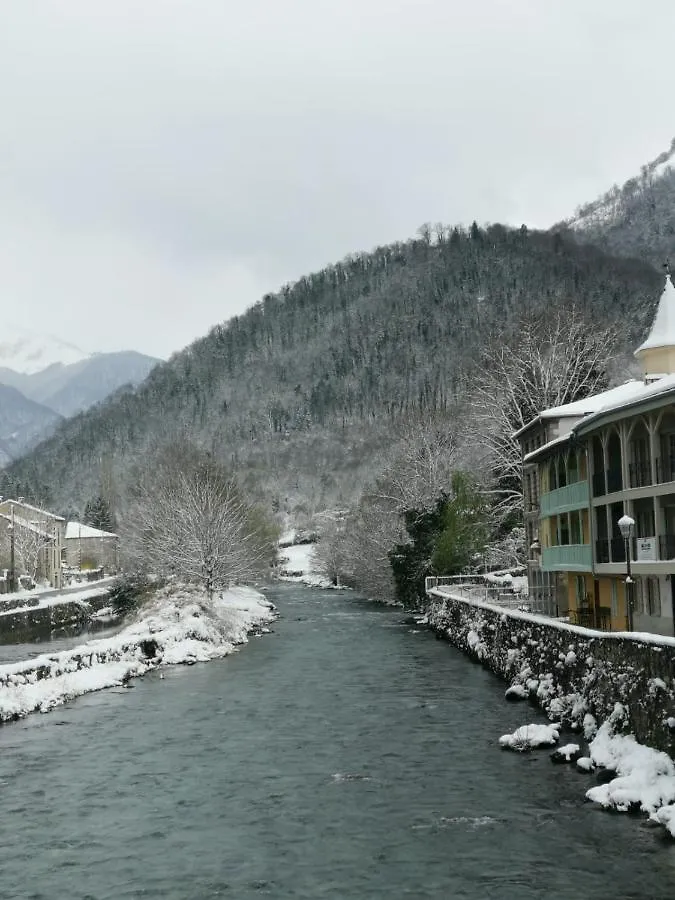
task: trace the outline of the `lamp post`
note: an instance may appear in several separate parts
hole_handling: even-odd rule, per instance
[[[618,521],[618,526],[621,534],[624,540],[627,571],[625,582],[626,616],[626,623],[627,631],[633,631],[633,580],[631,574],[631,540],[635,525],[634,519],[625,514]]]

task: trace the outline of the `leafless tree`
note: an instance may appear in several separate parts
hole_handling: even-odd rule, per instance
[[[274,554],[275,532],[262,513],[246,502],[233,477],[209,455],[182,442],[164,449],[136,474],[132,502],[126,517],[126,527],[123,534],[127,556],[138,565],[164,575],[174,574],[182,579],[202,584],[209,596],[233,583],[255,579],[265,573]]]
[[[515,338],[506,344],[494,338],[483,353],[476,372],[472,421],[476,436],[488,455],[494,472],[497,518],[505,518],[522,510],[521,457],[520,445],[513,435],[543,410],[582,399],[607,387],[609,370],[617,343],[616,330],[612,327],[599,328],[588,322],[578,309],[571,307],[546,320],[526,321],[520,327]]]
[[[457,422],[434,417],[414,423],[386,456],[379,476],[364,488],[358,504],[341,527],[328,535],[328,546],[323,550],[319,544],[318,553],[340,563],[339,578],[376,599],[393,599],[395,593],[389,555],[394,546],[406,539],[403,515],[406,510],[430,508],[443,490],[449,488],[453,470],[462,466],[466,452],[458,435]]]
[[[29,522],[22,520],[17,517],[14,521],[14,539],[15,561],[17,572],[29,576],[33,581],[37,580],[41,554],[54,540],[40,526],[37,522]]]

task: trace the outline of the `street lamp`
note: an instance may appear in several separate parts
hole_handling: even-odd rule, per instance
[[[618,521],[618,526],[621,534],[624,540],[627,571],[625,582],[626,608],[626,619],[627,631],[633,631],[633,580],[631,576],[631,539],[635,524],[634,518],[624,514]]]

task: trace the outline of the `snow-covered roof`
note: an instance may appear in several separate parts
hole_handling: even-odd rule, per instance
[[[630,380],[623,384],[573,402],[556,407],[549,408],[540,413],[541,419],[555,419],[572,416],[583,417],[596,413],[607,406],[626,401],[640,394],[645,387],[644,380]]]
[[[65,539],[82,538],[115,538],[118,536],[115,533],[104,531],[85,524],[73,521],[69,521],[66,526]]]
[[[666,375],[649,382],[633,380],[617,387],[597,394],[580,401],[549,409],[540,414],[540,419],[554,419],[566,416],[576,416],[580,418],[571,431],[552,440],[524,456],[524,462],[529,462],[548,450],[567,441],[573,434],[578,434],[603,416],[670,392],[675,392],[675,375]]]
[[[9,498],[0,501],[0,504],[4,506],[8,504],[15,509],[15,515],[17,510],[29,511],[30,512],[37,513],[42,517],[56,521],[65,521],[64,518],[48,511],[27,503],[22,500],[16,500]]]
[[[606,405],[624,401],[640,393],[645,387],[645,381],[631,380],[623,384],[587,397],[581,400],[546,409],[539,413],[537,417],[529,422],[515,433],[514,437],[518,437],[536,423],[551,420],[573,417],[581,418],[595,413],[603,409]]]
[[[539,456],[552,449],[569,441],[571,436],[571,432],[567,432],[566,434],[557,437],[527,454],[522,458],[525,463],[532,461]]]
[[[627,392],[625,396],[616,398],[613,402],[605,404],[593,414],[587,417],[575,427],[574,432],[586,429],[589,423],[595,423],[601,416],[624,409],[653,398],[675,391],[675,374],[662,376],[655,381],[645,382],[635,382],[642,389],[634,392]]]
[[[675,287],[672,282],[670,274],[667,274],[664,289],[661,295],[656,314],[649,335],[636,351],[634,355],[638,356],[647,350],[662,347],[675,346]]]
[[[45,524],[35,520],[28,520],[15,514],[14,517],[4,513],[0,513],[0,517],[16,528],[21,528],[31,532],[40,536],[46,540],[52,540],[54,536],[53,532],[48,529]]]

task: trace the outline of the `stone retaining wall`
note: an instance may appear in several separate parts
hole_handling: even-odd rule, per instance
[[[592,631],[523,612],[500,609],[485,603],[445,594],[433,589],[429,591],[428,624],[439,634],[512,685],[521,685],[523,694],[545,709],[549,717],[575,729],[581,729],[588,713],[601,723],[614,713],[616,704],[622,704],[626,711],[621,731],[633,733],[637,740],[675,756],[675,639],[648,635],[632,636]]]
[[[75,599],[43,606],[34,606],[23,600],[23,607],[31,605],[31,609],[23,609],[19,612],[8,612],[0,616],[0,642],[28,642],[46,637],[53,631],[64,628],[84,625],[90,620],[93,613],[109,605],[109,591],[102,588],[100,594],[83,600]]]

